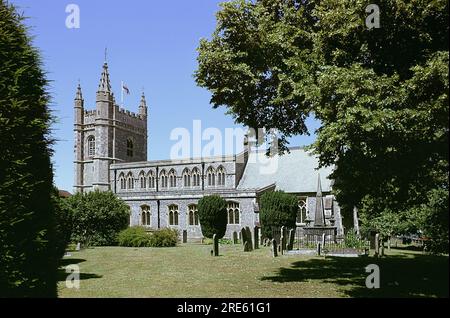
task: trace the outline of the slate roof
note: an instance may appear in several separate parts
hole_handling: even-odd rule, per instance
[[[263,188],[275,183],[277,190],[281,190],[292,193],[315,193],[317,189],[318,174],[320,174],[322,189],[325,193],[331,191],[332,181],[328,177],[331,173],[334,167],[327,167],[317,170],[318,164],[318,158],[302,148],[291,148],[289,153],[283,155],[270,158],[266,157],[264,151],[252,151],[249,155],[248,161],[241,179],[238,185],[237,189],[258,189]]]

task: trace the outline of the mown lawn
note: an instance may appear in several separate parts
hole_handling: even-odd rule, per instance
[[[431,256],[412,251],[400,250],[390,250],[385,258],[377,259],[372,257],[358,258],[344,258],[296,256],[281,256],[273,259],[269,248],[264,247],[256,251],[244,253],[240,245],[227,245],[221,246],[219,258],[210,256],[211,245],[184,244],[173,248],[137,248],[109,247],[93,248],[71,253],[71,257],[65,257],[60,272],[59,297],[449,297],[448,274],[448,256]],[[369,264],[376,264],[380,266],[381,288],[376,290],[366,288],[365,283],[366,274],[365,267]],[[70,264],[78,264],[81,272],[80,289],[68,289],[65,283],[66,274],[64,267]]]

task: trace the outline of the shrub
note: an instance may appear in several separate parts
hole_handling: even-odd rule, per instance
[[[8,1],[0,0],[0,297],[57,297],[57,255],[56,250],[54,205],[51,196],[53,185],[53,172],[50,158],[52,141],[49,135],[49,128],[52,120],[48,105],[50,98],[47,91],[48,82],[42,69],[39,53],[31,44],[31,39],[27,34],[27,29],[23,22],[25,18]]]
[[[198,205],[198,213],[202,231],[203,235],[208,238],[212,238],[215,233],[220,240],[225,235],[227,223],[227,214],[226,201],[221,197],[217,195],[212,195],[210,196],[206,196],[199,200]]]
[[[73,230],[73,210],[67,199],[59,197],[58,189],[55,188],[52,197],[54,201],[55,208],[56,228],[56,248],[57,254],[59,261],[63,257],[67,247],[70,243]]]
[[[140,226],[135,226],[126,229],[122,231],[118,234],[118,242],[120,246],[133,247],[172,247],[176,245],[178,241],[178,234],[177,230],[173,229],[166,228],[162,229],[149,233],[144,227]]]
[[[79,193],[67,199],[74,211],[74,225],[72,239],[76,242],[80,242],[86,246],[105,246],[117,244],[118,233],[122,230],[127,228],[129,223],[129,207],[120,199],[111,192],[101,192],[97,190],[83,194]]]
[[[261,231],[263,236],[272,239],[272,227],[278,227],[285,226],[289,228],[295,228],[296,217],[298,210],[298,205],[297,198],[293,195],[280,191],[276,191],[274,192],[267,192],[262,195],[260,201],[260,211]]]
[[[345,246],[349,248],[355,248],[359,249],[364,248],[365,244],[363,240],[360,239],[357,235],[356,230],[354,230],[353,228],[349,230],[345,236],[344,241]]]
[[[174,229],[166,228],[154,231],[150,237],[150,239],[149,246],[154,247],[171,247],[176,246],[176,245],[178,241],[178,231]]]
[[[118,234],[118,242],[119,246],[134,247],[143,247],[150,246],[150,236],[147,232],[145,228],[141,226],[134,226],[126,229],[122,231]]]

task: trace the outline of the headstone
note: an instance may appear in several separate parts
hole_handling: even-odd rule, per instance
[[[317,252],[318,256],[320,256],[322,252],[322,249],[320,241],[318,244],[317,242]]]
[[[282,226],[281,229],[280,243],[281,249],[281,254],[283,254],[283,251],[286,250],[286,231],[284,226]]]
[[[79,241],[76,246],[76,251],[80,251],[81,249],[81,244]]]
[[[244,228],[242,228],[240,232],[241,241],[244,246],[245,244],[246,240],[247,242],[246,235],[246,229]]]
[[[380,243],[380,256],[383,257],[384,255],[384,242],[381,238]]]
[[[287,249],[289,250],[293,250],[294,241],[295,239],[295,233],[294,229],[291,229],[290,231],[289,229],[288,245]]]
[[[216,234],[214,234],[213,237],[213,246],[214,256],[219,256],[219,240]]]
[[[379,255],[379,236],[378,232],[375,236],[375,257],[378,257]]]
[[[187,230],[183,230],[183,238],[182,242],[185,243],[187,243]]]
[[[248,247],[251,252],[253,250],[252,235],[252,234],[249,227],[248,226],[245,228],[246,234],[246,240],[248,243]]]
[[[248,241],[245,241],[244,244],[244,252],[249,252],[251,251],[250,244]]]
[[[238,234],[235,230],[233,233],[233,244],[238,244]]]
[[[325,246],[326,238],[325,233],[322,233],[321,241],[322,247],[323,249]]]
[[[254,229],[254,249],[259,249],[259,227],[255,226]]]
[[[276,240],[274,239],[271,240],[272,244],[273,248],[272,246],[273,257],[277,257],[278,256],[278,252],[277,249],[278,249]]]

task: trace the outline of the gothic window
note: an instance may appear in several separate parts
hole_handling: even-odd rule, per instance
[[[132,173],[130,172],[127,176],[127,188],[130,189],[134,189],[134,179]]]
[[[145,176],[143,171],[142,171],[139,176],[140,182],[140,188],[142,189],[146,189],[147,187],[147,178]]]
[[[151,216],[150,207],[145,205],[141,207],[141,219],[142,225],[146,226],[150,226],[151,224]]]
[[[190,226],[199,225],[198,211],[198,207],[196,204],[192,204],[188,206],[188,218],[189,224]]]
[[[306,197],[302,197],[299,199],[298,206],[298,210],[296,219],[296,223],[299,225],[304,225],[306,224],[307,216],[307,205],[306,203],[307,199]]]
[[[153,171],[150,171],[147,176],[148,178],[148,187],[151,189],[155,188],[155,176]]]
[[[127,156],[129,157],[133,157],[133,151],[134,145],[132,140],[131,139],[127,139]]]
[[[169,183],[171,188],[177,187],[176,186],[176,175],[174,170],[172,170],[174,169],[170,170],[169,175]]]
[[[228,220],[228,224],[239,224],[240,222],[240,208],[239,203],[235,202],[228,202],[227,207]]]
[[[220,186],[224,186],[225,184],[225,170],[221,165],[217,170],[217,177],[218,185]]]
[[[195,187],[200,186],[200,173],[198,169],[196,168],[195,167],[192,171],[192,177],[193,181],[192,185]]]
[[[89,157],[93,157],[95,154],[95,137],[93,136],[89,136],[88,139],[88,155]]]
[[[120,187],[121,191],[122,190],[126,189],[126,179],[123,173],[121,173],[119,177]]]
[[[211,167],[210,166],[207,170],[208,186],[215,186],[215,172],[213,168]]]
[[[160,178],[161,188],[167,188],[168,184],[168,178],[165,170],[163,169],[160,174]]]
[[[184,187],[190,187],[191,185],[191,174],[189,170],[187,169],[186,168],[183,172],[183,181]]]
[[[170,205],[169,208],[169,225],[178,225],[178,217],[179,215],[178,210],[178,206],[176,205]]]

